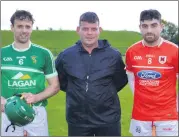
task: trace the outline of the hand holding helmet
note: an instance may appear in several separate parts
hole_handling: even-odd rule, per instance
[[[7,102],[6,102],[4,110],[9,120],[11,121],[12,125],[22,126],[26,125],[30,123],[34,120],[35,114],[35,112],[30,104],[27,104],[22,95],[20,94],[16,94],[18,95],[15,95],[7,99]]]

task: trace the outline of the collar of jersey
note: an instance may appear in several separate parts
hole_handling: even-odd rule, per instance
[[[155,46],[150,46],[153,47],[158,47],[159,48],[162,44],[164,41],[164,39],[162,37],[161,40],[159,44]],[[144,40],[142,40],[142,45],[145,47],[151,47],[144,44]]]
[[[12,46],[12,48],[16,51],[21,52],[28,51],[26,50],[30,49],[32,42],[31,44],[31,40],[29,43],[29,47],[24,49],[19,49],[15,48],[14,43],[13,41]]]

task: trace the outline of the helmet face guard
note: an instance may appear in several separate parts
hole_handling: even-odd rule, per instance
[[[24,126],[30,123],[34,120],[35,114],[35,112],[30,104],[27,104],[25,100],[23,98],[21,94],[16,94],[18,95],[15,95],[7,99],[7,101],[5,105],[5,109],[4,109],[7,116],[10,121],[11,121],[12,125],[23,126]]]

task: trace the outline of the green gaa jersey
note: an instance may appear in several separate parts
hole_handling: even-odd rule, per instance
[[[47,49],[35,44],[30,43],[29,48],[25,50],[21,51],[17,49],[14,48],[13,44],[7,46],[2,48],[1,53],[1,86],[2,90],[1,94],[4,98],[8,98],[12,96],[17,93],[30,92],[34,94],[41,92],[45,89],[45,83],[46,79],[50,78],[57,75],[56,69],[55,68],[54,59],[52,53]],[[39,105],[46,106],[47,104],[47,100],[42,101],[35,104],[33,105]]]

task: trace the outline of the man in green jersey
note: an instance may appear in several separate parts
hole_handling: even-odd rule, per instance
[[[35,44],[31,43],[30,38],[32,32],[32,28],[34,21],[32,14],[30,12],[23,10],[17,10],[12,16],[10,20],[11,22],[11,29],[14,34],[14,42],[7,46],[2,48],[1,53],[1,86],[2,90],[1,95],[1,110],[2,114],[1,133],[2,136],[23,136],[23,132],[26,130],[29,136],[48,136],[48,127],[47,116],[45,108],[47,104],[47,98],[48,98],[56,94],[59,90],[59,84],[56,70],[54,64],[53,56],[51,52],[47,49]],[[33,122],[29,124],[22,127],[15,126],[15,131],[12,126],[11,125],[7,131],[6,129],[11,123],[4,112],[4,104],[6,103],[6,99],[14,95],[15,94],[22,94],[27,103],[32,104],[36,114]],[[49,87],[45,87],[45,82],[47,78],[48,86]]]

